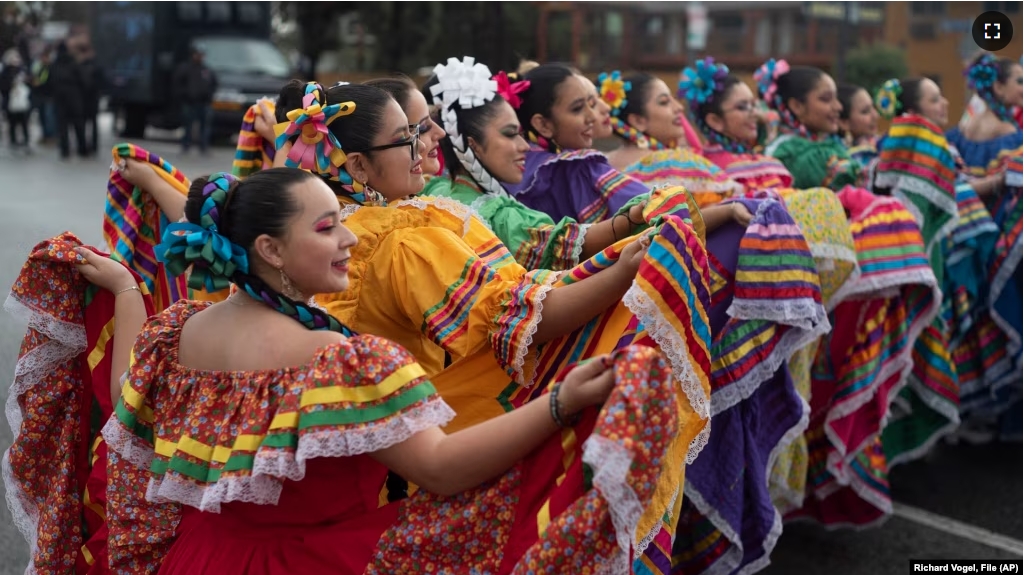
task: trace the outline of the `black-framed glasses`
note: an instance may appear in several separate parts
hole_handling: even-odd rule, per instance
[[[410,159],[414,161],[416,160],[417,153],[416,149],[418,146],[420,133],[418,129],[414,130],[410,125],[410,129],[413,133],[408,139],[404,139],[401,141],[384,145],[374,146],[361,151],[364,153],[375,151],[381,151],[394,148],[409,146],[410,150]]]

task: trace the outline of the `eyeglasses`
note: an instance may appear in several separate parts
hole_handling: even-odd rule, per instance
[[[409,130],[414,133],[408,138],[401,141],[390,144],[374,146],[361,151],[364,153],[368,153],[374,151],[381,151],[394,148],[409,146],[410,152],[410,159],[414,162],[417,158],[417,150],[420,133],[418,125],[415,130],[411,125]]]

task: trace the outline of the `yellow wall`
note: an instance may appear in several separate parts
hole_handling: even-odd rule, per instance
[[[972,20],[984,11],[983,2],[944,2],[947,12],[942,16],[912,17],[910,3],[905,1],[895,1],[886,3],[887,9],[884,38],[887,43],[904,49],[910,77],[939,74],[944,95],[950,102],[950,122],[956,122],[966,106],[967,88],[962,72],[967,62],[961,58],[961,44],[966,41],[976,50],[975,55],[982,53],[970,37],[971,32],[943,32],[940,27],[943,20]],[[1008,14],[1014,27],[1015,37],[1008,47],[997,54],[1017,60],[1022,56],[1020,35],[1024,33],[1022,13]],[[914,40],[910,33],[912,23],[931,20],[936,26],[936,37],[931,40]]]

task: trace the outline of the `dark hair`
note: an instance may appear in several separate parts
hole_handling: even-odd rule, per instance
[[[806,98],[825,74],[822,70],[813,67],[803,66],[792,66],[788,72],[780,76],[777,80],[777,91],[783,106],[788,106],[789,99],[795,99],[800,102],[806,102]]]
[[[536,67],[521,76],[522,80],[530,81],[530,87],[521,94],[522,103],[517,111],[517,116],[524,132],[537,135],[530,121],[534,115],[538,114],[550,119],[558,87],[567,79],[575,76],[574,70],[569,66],[557,63],[547,63]]]
[[[477,107],[465,109],[456,103],[452,105],[456,115],[459,133],[464,138],[464,142],[468,147],[468,138],[472,138],[480,144],[484,143],[484,128],[496,115],[500,104],[506,101],[499,95],[495,95],[492,99]],[[447,135],[439,142],[444,161],[444,165],[448,167],[450,176],[453,180],[459,173],[467,173],[455,152],[452,142]],[[434,101],[430,88],[439,83],[435,74],[422,87],[421,92],[430,104]],[[443,127],[443,121],[438,117],[434,120]]]
[[[409,103],[408,99],[411,92],[417,91],[417,86],[409,77],[402,74],[396,74],[395,76],[387,78],[380,78],[367,81],[363,85],[374,87],[384,91],[391,95],[399,104],[404,110]]]
[[[871,94],[864,88],[858,85],[844,83],[837,86],[837,95],[842,107],[840,114],[840,119],[845,120],[849,120],[853,102],[853,98],[858,92],[863,91],[871,98]]]
[[[695,120],[699,120],[699,123],[703,123],[705,117],[709,114],[714,114],[721,116],[723,112],[722,106],[729,97],[734,87],[742,83],[738,77],[732,74],[728,74],[723,80],[721,89],[714,92],[706,102],[698,104],[696,108],[691,110]]]
[[[1019,63],[1007,58],[994,57],[997,74],[997,81],[1000,83],[1004,83],[1008,80],[1013,67],[1020,64]],[[973,59],[969,68],[977,65],[981,59],[990,54],[986,53],[982,53]]]
[[[291,193],[281,193],[317,176],[308,171],[291,168],[273,168],[255,173],[243,181],[233,180],[227,188],[227,193],[217,207],[215,220],[217,233],[245,251],[250,262],[255,259],[251,251],[256,239],[263,234],[278,238],[285,234],[288,223],[299,211],[298,205]],[[351,336],[351,331],[326,312],[310,307],[304,302],[297,302],[274,290],[250,269],[247,273],[235,268],[228,279],[249,294],[312,329],[328,329]],[[191,183],[184,210],[187,221],[202,226],[204,204],[209,200],[205,190],[212,181],[207,177],[199,177]]]
[[[236,245],[248,251],[260,235],[264,234],[280,238],[284,233],[288,220],[300,210],[292,195],[281,192],[314,176],[311,172],[290,168],[274,168],[258,172],[243,181],[236,181],[231,184],[217,223],[219,233]],[[209,182],[208,177],[200,177],[192,181],[184,209],[184,213],[189,222],[200,225],[202,207],[207,198],[204,194],[204,189]]]
[[[628,74],[623,78],[624,82],[630,83],[630,89],[626,97],[627,100],[626,105],[619,113],[619,117],[625,122],[630,114],[636,114],[641,116],[645,116],[645,105],[650,95],[651,85],[657,78],[650,74],[642,72]]]
[[[357,105],[352,113],[336,118],[329,126],[329,130],[336,137],[344,152],[364,152],[371,147],[373,139],[383,128],[383,109],[393,99],[390,94],[376,87],[356,84],[347,84],[333,87],[325,91],[325,102],[321,102],[324,106],[351,101]],[[302,108],[302,102],[307,83],[297,80],[291,80],[281,91],[278,98],[275,114],[278,122],[287,122],[287,112]],[[327,183],[337,192],[339,183],[328,179]]]
[[[922,86],[926,78],[909,78],[900,80],[901,93],[898,99],[898,113],[918,113]]]

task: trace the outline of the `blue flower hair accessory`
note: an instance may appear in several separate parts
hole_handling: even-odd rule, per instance
[[[904,111],[900,102],[900,98],[902,94],[902,87],[899,79],[888,79],[881,87],[875,95],[875,105],[881,116],[887,119],[892,119],[899,115]]]
[[[159,245],[154,249],[157,260],[164,264],[172,276],[182,275],[190,266],[192,270],[188,280],[188,286],[193,289],[204,289],[210,293],[225,289],[230,285],[232,276],[237,272],[248,273],[249,266],[246,251],[241,247],[233,243],[221,233],[221,222],[224,213],[240,181],[230,174],[221,172],[211,175],[202,192],[205,199],[200,209],[200,220],[198,224],[190,222],[178,222],[168,226]]]
[[[725,80],[729,73],[728,67],[723,64],[716,64],[713,58],[708,57],[702,60],[698,60],[693,67],[688,67],[683,70],[681,79],[678,86],[678,95],[690,104],[691,110],[707,102],[718,92],[722,91]]]
[[[964,71],[968,87],[975,92],[984,100],[986,104],[1002,121],[1016,123],[1011,110],[994,94],[994,86],[998,82],[999,70],[998,59],[991,54],[984,54]]]

